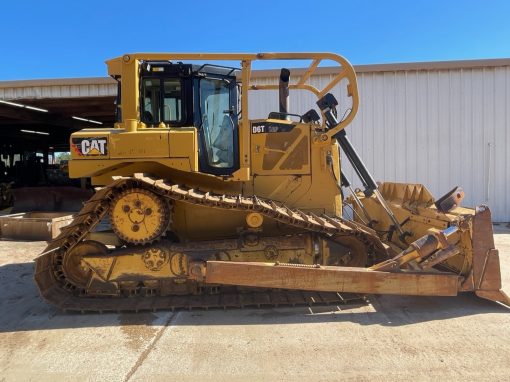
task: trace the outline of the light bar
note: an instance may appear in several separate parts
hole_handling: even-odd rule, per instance
[[[26,133],[34,134],[45,135],[49,135],[49,133],[47,132],[36,131],[30,130],[26,130],[22,129],[19,131]]]
[[[86,122],[102,125],[103,123],[99,121],[89,119],[73,116],[72,117],[73,119]]]
[[[25,105],[24,104],[24,108],[36,111],[44,112],[48,112],[48,110],[36,107]]]
[[[41,108],[30,106],[8,101],[0,100],[0,103],[8,105],[17,107],[22,108],[28,109],[41,112],[48,112],[48,110]]]

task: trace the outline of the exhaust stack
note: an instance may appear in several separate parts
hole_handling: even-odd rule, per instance
[[[281,71],[279,81],[279,113],[288,113],[289,107],[289,90],[290,72],[287,68],[282,68]]]

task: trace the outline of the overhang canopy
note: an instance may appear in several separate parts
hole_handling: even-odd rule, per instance
[[[69,136],[71,132],[88,127],[108,126],[114,123],[115,108],[114,103],[117,90],[117,83],[111,78],[84,78],[78,79],[8,81],[0,82],[0,139],[2,145],[21,146],[27,150],[33,150],[51,147],[56,151],[67,151]]]

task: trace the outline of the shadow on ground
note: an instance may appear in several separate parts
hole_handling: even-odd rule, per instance
[[[510,309],[492,302],[481,299],[472,294],[468,293],[453,297],[372,296],[369,298],[370,304],[359,303],[337,306],[293,307],[262,309],[198,310],[181,312],[179,320],[173,321],[171,325],[263,325],[286,324],[306,324],[322,322],[352,322],[363,325],[399,326],[410,325],[422,322],[491,313],[509,314]],[[34,263],[8,264],[0,267],[0,333],[5,332],[48,330],[67,328],[103,327],[129,325],[160,325],[160,317],[169,312],[155,312],[104,314],[83,314],[65,313],[49,305],[42,300],[33,279]]]

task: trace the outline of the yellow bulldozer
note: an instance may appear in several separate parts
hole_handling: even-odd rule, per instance
[[[376,183],[349,140],[345,129],[358,112],[359,100],[355,71],[345,58],[331,53],[189,54],[139,53],[126,55],[107,61],[109,75],[119,83],[114,127],[86,129],[71,134],[69,172],[72,178],[89,178],[97,189],[71,223],[36,260],[35,280],[44,299],[64,310],[99,311],[291,305],[318,303],[337,303],[361,294],[387,294],[429,296],[453,296],[461,292],[475,292],[478,296],[509,305],[510,299],[501,290],[499,256],[494,244],[490,211],[484,206],[472,209],[459,206],[464,194],[459,186],[437,200],[420,184]],[[256,84],[251,65],[258,60],[305,60],[310,64],[295,80],[288,69],[282,68],[278,82]],[[259,90],[279,91],[279,105],[264,119],[249,119],[249,95]],[[305,114],[289,113],[289,92],[308,92],[316,101]],[[312,77],[323,61],[335,62],[339,69],[322,87],[312,86]],[[354,169],[362,187],[354,189],[342,170],[341,153]],[[345,97],[339,102],[331,92],[334,87]],[[237,67],[219,65],[237,62]]]

